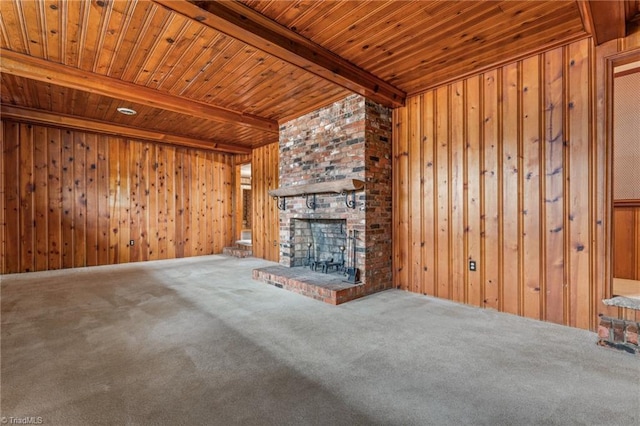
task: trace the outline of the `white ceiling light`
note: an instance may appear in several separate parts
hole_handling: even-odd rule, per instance
[[[137,111],[134,110],[130,108],[122,107],[118,107],[117,110],[119,112],[122,114],[130,116],[137,114]]]

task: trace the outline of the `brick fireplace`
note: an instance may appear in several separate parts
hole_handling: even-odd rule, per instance
[[[280,267],[272,267],[254,271],[254,277],[275,285],[335,304],[390,288],[392,284],[391,257],[391,139],[392,129],[391,110],[376,104],[359,95],[351,95],[341,101],[281,125],[279,138],[280,188],[293,188],[298,186],[355,180],[364,182],[364,188],[344,194],[336,193],[323,193],[285,197],[280,213]],[[340,247],[346,247],[344,257],[350,256],[353,240],[349,240],[348,235],[355,235],[355,264],[359,271],[360,283],[345,283],[345,276],[333,273],[331,278],[316,276],[323,273],[305,267],[310,248],[312,258],[329,257],[337,260],[342,255]],[[330,247],[318,251],[317,245],[322,233],[325,240],[330,240]],[[332,281],[324,287],[332,287],[335,291],[327,293],[322,286],[323,281]],[[347,204],[355,202],[353,209]]]

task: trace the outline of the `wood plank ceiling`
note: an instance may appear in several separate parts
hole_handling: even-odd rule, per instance
[[[73,117],[173,135],[244,150],[277,141],[278,124],[343,97],[352,91],[384,95],[385,90],[398,97],[389,104],[401,104],[407,94],[416,94],[449,81],[552,46],[587,37],[579,2],[573,1],[307,1],[188,2],[184,0],[76,1],[50,0],[0,0],[1,101],[4,112],[28,115],[34,110],[64,117]],[[139,113],[131,117],[115,113],[116,106],[134,107]],[[243,21],[255,33],[242,29]],[[636,1],[626,4],[633,10]]]
[[[344,1],[304,1],[286,2],[254,0],[243,0],[245,4],[374,74],[411,94],[422,92],[432,87],[514,57],[564,40],[581,37],[585,34],[576,2],[514,1],[393,1],[387,2],[350,0]],[[327,20],[325,16],[333,16],[337,19]]]

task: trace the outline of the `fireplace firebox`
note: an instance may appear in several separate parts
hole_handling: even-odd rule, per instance
[[[346,220],[342,219],[294,219],[293,258],[291,267],[306,266],[314,270],[321,270],[327,272],[332,269],[337,272],[342,271],[344,264],[347,239]]]

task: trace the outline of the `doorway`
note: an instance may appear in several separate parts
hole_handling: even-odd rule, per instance
[[[252,181],[251,162],[236,165],[236,198],[235,233],[236,245],[248,246],[252,246],[252,232],[253,226],[252,222],[253,212]]]
[[[638,90],[640,86],[640,60],[617,66],[613,70],[613,193],[612,220],[612,269],[613,275],[612,296],[640,298],[640,128],[640,94]]]

